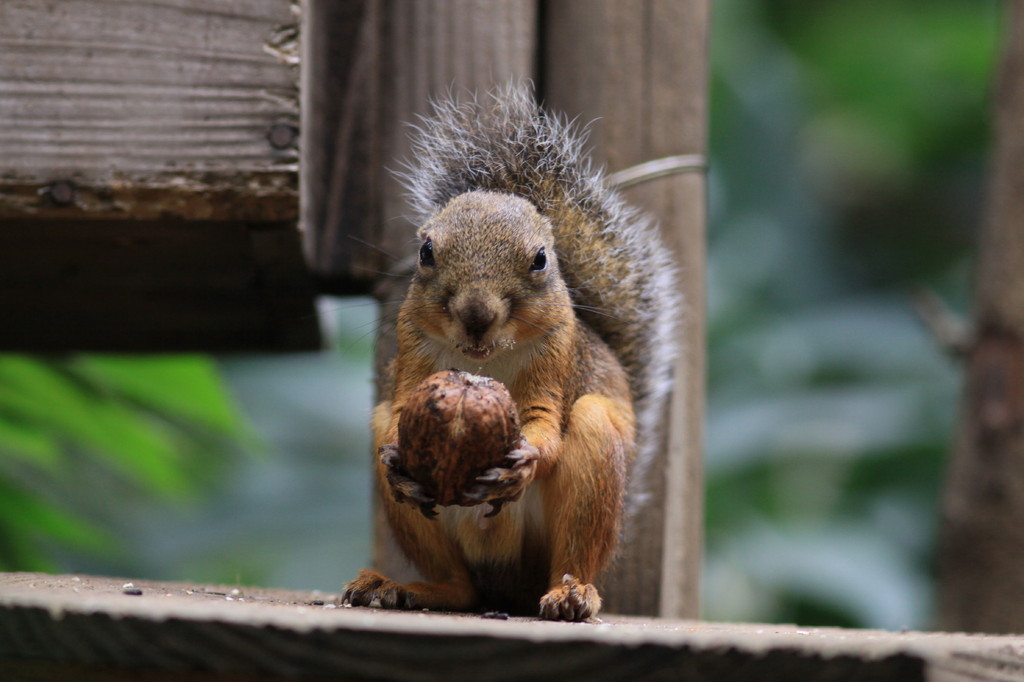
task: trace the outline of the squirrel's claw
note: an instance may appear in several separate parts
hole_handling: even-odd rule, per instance
[[[554,587],[540,599],[540,607],[539,614],[541,618],[552,620],[580,621],[595,617],[600,610],[602,601],[596,589],[593,585],[579,581],[573,575],[565,574],[562,579],[561,584]]]
[[[482,483],[495,483],[500,481],[502,469],[498,468],[492,468],[482,475],[475,478],[476,481]]]
[[[538,460],[539,454],[538,449],[527,441],[525,437],[521,436],[516,446],[505,455],[505,459],[512,468],[530,465]]]
[[[359,572],[359,576],[345,585],[341,601],[342,605],[361,606],[371,606],[375,601],[384,609],[411,609],[416,607],[415,596],[405,586],[395,582],[373,571],[365,569]]]
[[[386,477],[396,501],[416,506],[427,519],[434,519],[437,515],[435,508],[436,502],[435,498],[429,495],[423,485],[409,477],[406,471],[401,467],[397,444],[389,444],[379,447],[378,452],[381,462],[387,470]]]
[[[463,494],[464,498],[480,502],[490,502],[491,510],[484,516],[489,518],[498,514],[505,503],[517,500],[534,477],[538,450],[521,436],[519,442],[505,457],[502,466],[490,468],[475,479],[478,484]]]

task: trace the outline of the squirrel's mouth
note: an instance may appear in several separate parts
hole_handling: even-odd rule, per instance
[[[484,360],[490,357],[495,348],[493,344],[486,345],[461,345],[460,348],[461,352],[468,357],[474,360]]]

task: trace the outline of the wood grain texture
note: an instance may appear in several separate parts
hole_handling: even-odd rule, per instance
[[[61,175],[56,182],[0,182],[0,218],[26,218],[52,220],[87,218],[101,220],[150,220],[163,219],[243,221],[266,222],[288,221],[295,224],[298,214],[296,173],[288,171],[266,172],[205,174],[197,176],[174,173],[139,176],[103,184],[85,185],[67,181],[67,176]],[[72,200],[68,203],[58,203],[51,194],[55,185],[62,185]]]
[[[289,0],[122,2],[111,0],[6,0],[0,7],[0,195],[17,194],[17,188],[64,180],[96,190],[129,186],[167,186],[171,192],[232,184],[243,192],[251,183],[264,192],[277,181],[263,182],[261,174],[291,174],[290,186],[278,187],[294,204],[297,151],[290,142],[277,149],[268,138],[273,124],[298,130],[297,72],[273,54],[281,27],[295,21]],[[188,203],[171,202],[163,216],[185,211],[180,217],[192,218]],[[29,213],[37,207],[7,200],[0,209],[10,214],[22,208]],[[76,208],[87,215],[90,205],[84,204]]]
[[[332,0],[309,0],[303,12],[303,57],[302,114],[304,137],[301,168],[301,225],[306,234],[307,261],[325,284],[336,293],[366,293],[381,270],[388,266],[383,252],[372,247],[380,228],[382,212],[380,181],[382,122],[380,111],[380,79],[383,3],[370,0],[340,3]]]
[[[1024,632],[1024,515],[1024,114],[1024,5],[1009,3],[1009,32],[995,95],[995,131],[988,213],[980,237],[974,297],[974,339],[969,351],[962,398],[960,430],[947,478],[939,562],[938,618],[942,627],[1000,632]]]
[[[622,2],[579,0],[546,4],[545,18],[544,97],[552,107],[590,124],[596,158],[614,172],[649,160],[680,154],[706,153],[707,101],[707,35],[710,6],[708,0]],[[698,612],[703,519],[702,450],[704,386],[704,260],[705,180],[701,174],[667,176],[626,190],[626,198],[660,220],[666,240],[677,254],[686,308],[682,313],[681,356],[676,372],[676,389],[667,422],[665,457],[631,482],[632,495],[649,495],[626,536],[620,559],[602,580],[602,594],[607,594],[609,608],[620,612],[694,617]]]
[[[1023,638],[802,628],[790,625],[746,625],[658,619],[610,618],[601,623],[559,623],[526,618],[486,619],[478,615],[390,612],[375,609],[335,607],[334,596],[307,592],[130,580],[139,595],[124,594],[125,579],[0,573],[0,677],[6,680],[70,679],[93,680],[250,680],[328,678],[358,681],[381,680],[432,682],[547,680],[726,682],[755,679],[765,682],[862,682],[966,682],[970,680],[1013,682],[1022,680]]]
[[[391,2],[386,19],[384,114],[386,129],[383,151],[386,166],[394,170],[411,154],[409,125],[417,123],[417,117],[429,113],[431,100],[449,94],[468,96],[489,91],[511,79],[524,80],[534,78],[537,43],[537,0],[505,0],[501,2],[478,0],[421,0],[414,3]],[[399,261],[415,252],[415,226],[409,222],[403,188],[394,173],[386,172],[382,179],[385,222],[381,247]]]

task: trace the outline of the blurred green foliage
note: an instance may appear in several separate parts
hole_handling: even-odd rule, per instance
[[[971,250],[981,213],[991,87],[1001,28],[1000,3],[972,0],[901,3],[888,0],[813,3],[796,0],[723,0],[715,3],[712,62],[712,155],[709,284],[709,419],[705,613],[712,618],[900,628],[929,625],[930,577],[944,460],[953,430],[959,371],[916,320],[907,289],[932,288],[962,310],[968,295]]]
[[[228,444],[252,439],[225,391],[215,364],[209,358],[178,356],[135,357],[81,356],[63,360],[48,360],[6,354],[0,357],[0,570],[55,570],[57,548],[71,548],[90,554],[115,554],[129,549],[115,541],[101,517],[114,513],[124,497],[138,496],[179,503],[195,496],[227,460]],[[92,514],[81,501],[92,493],[112,498],[98,501]]]

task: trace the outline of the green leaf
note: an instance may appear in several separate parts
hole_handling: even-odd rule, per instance
[[[54,368],[42,362],[19,356],[0,356],[0,417],[31,427],[93,445],[103,438],[91,418],[89,406],[80,388]]]
[[[0,459],[7,458],[22,460],[38,467],[50,473],[54,474],[61,460],[61,452],[56,442],[52,437],[37,430],[11,421],[0,418]]]
[[[74,393],[67,384],[66,380],[58,375],[46,364],[22,356],[12,355],[0,355],[0,400],[7,404],[18,405],[22,412],[45,415],[48,407],[66,407],[66,403],[74,398]]]
[[[91,416],[98,429],[99,439],[94,442],[96,454],[125,476],[155,493],[171,497],[178,497],[188,493],[193,487],[181,465],[182,461],[174,440],[166,430],[158,424],[144,419],[123,406],[113,403],[100,403],[93,406]]]
[[[60,542],[71,546],[94,551],[106,549],[112,546],[113,542],[110,536],[92,525],[73,516],[55,505],[46,502],[39,498],[0,482],[0,517],[13,535],[35,540],[43,538]]]
[[[76,382],[57,366],[18,356],[0,356],[0,421],[7,420],[26,430],[36,429],[54,439],[86,447],[129,479],[155,493],[167,496],[179,496],[187,492],[191,486],[181,466],[176,444],[165,426],[119,402],[95,394]]]
[[[4,526],[5,519],[0,519],[0,571],[26,571],[52,573],[58,570],[56,564],[46,556],[32,539],[24,533],[14,533]]]
[[[71,368],[90,380],[152,409],[182,417],[225,432],[236,433],[241,429],[238,414],[229,396],[225,390],[215,363],[210,359],[200,356],[83,356],[72,362]]]

